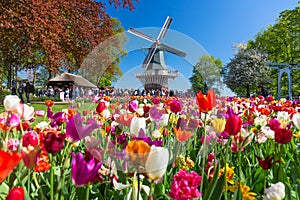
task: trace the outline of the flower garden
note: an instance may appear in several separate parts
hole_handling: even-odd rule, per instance
[[[275,100],[271,97],[264,98],[260,96],[251,98],[218,98],[213,91],[209,90],[206,96],[200,92],[193,98],[168,97],[130,97],[126,98],[94,97],[88,107],[81,103],[77,103],[62,111],[53,113],[52,108],[56,106],[52,101],[46,100],[47,110],[36,110],[31,106],[20,103],[18,96],[8,95],[4,101],[5,112],[0,114],[0,133],[1,137],[0,164],[0,199],[126,199],[175,199],[179,200],[192,199],[243,199],[247,200],[258,199],[299,199],[300,163],[299,157],[300,117],[298,101],[286,100]]]

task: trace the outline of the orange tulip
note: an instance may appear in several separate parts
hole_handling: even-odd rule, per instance
[[[46,100],[45,103],[46,106],[49,107],[53,106],[54,104],[55,103],[51,100]]]
[[[129,157],[132,162],[136,162],[140,164],[145,164],[146,161],[149,153],[151,149],[151,148],[147,143],[142,140],[133,140],[128,143],[126,147],[126,153],[127,153]]]
[[[198,107],[200,112],[204,112],[205,113],[211,110],[212,110],[212,108],[216,106],[216,95],[215,93],[212,89],[208,91],[207,95],[202,94],[201,90],[200,92],[199,90],[196,96],[198,105]]]
[[[177,140],[180,142],[184,142],[191,138],[194,134],[190,132],[186,131],[182,131],[181,128],[178,128],[178,129],[175,127],[173,127],[173,130]]]
[[[0,150],[0,184],[10,173],[19,163],[22,159],[22,155],[21,154],[16,152],[10,153]]]

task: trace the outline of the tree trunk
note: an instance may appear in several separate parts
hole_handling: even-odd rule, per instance
[[[246,87],[247,91],[247,98],[250,98],[250,87],[248,83]]]
[[[33,78],[33,86],[36,87],[36,82],[37,70],[37,66],[34,67]]]

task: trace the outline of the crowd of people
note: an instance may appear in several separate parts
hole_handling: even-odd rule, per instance
[[[26,98],[27,104],[30,104],[30,93],[34,93],[34,89],[35,90],[33,85],[28,81],[24,82],[26,83],[20,82],[19,82],[17,87],[17,89],[14,85],[11,90],[12,91],[12,95],[18,95],[22,103],[25,103],[24,97],[24,93]]]

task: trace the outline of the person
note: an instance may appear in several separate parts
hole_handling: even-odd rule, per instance
[[[24,90],[23,89],[23,85],[20,81],[19,84],[19,85],[17,90],[19,95],[19,97],[22,103],[24,103],[23,94]]]
[[[268,92],[266,88],[260,85],[258,87],[259,91],[260,89],[261,95],[262,96],[265,98],[268,96]]]
[[[17,95],[16,91],[16,87],[14,86],[12,86],[11,89],[11,94],[13,95]]]
[[[32,87],[30,83],[28,82],[30,81],[26,81],[25,88],[24,87],[25,92],[26,100],[27,98],[27,103],[30,104],[30,92],[32,91]]]

